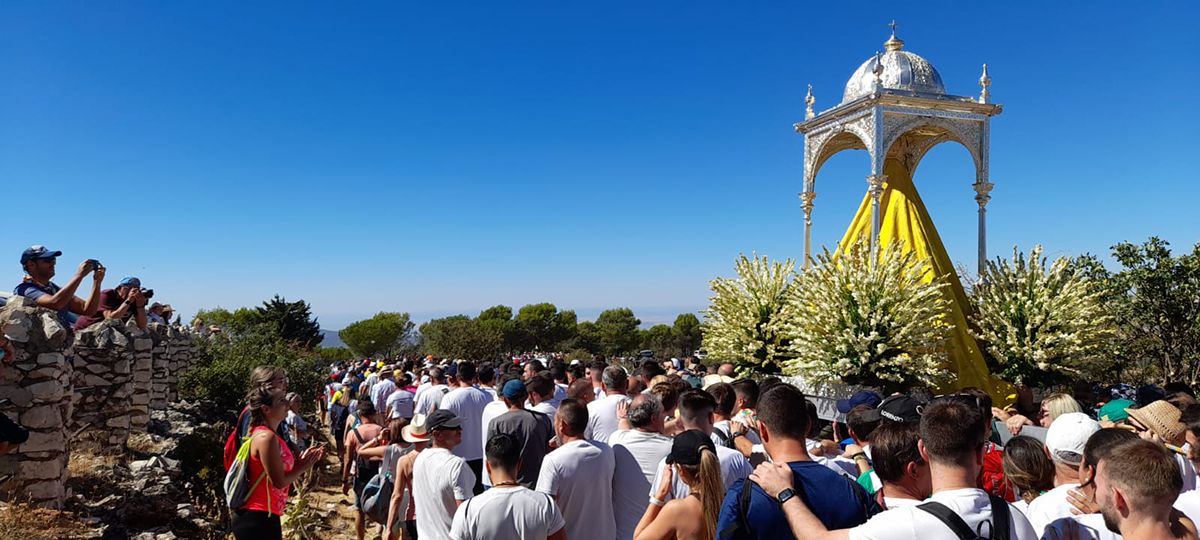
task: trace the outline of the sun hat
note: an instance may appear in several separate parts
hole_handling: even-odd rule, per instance
[[[446,409],[438,409],[431,413],[427,418],[427,430],[431,432],[441,429],[457,429],[461,428],[461,420],[458,416]]]
[[[666,464],[700,465],[702,449],[707,448],[715,454],[716,450],[711,437],[698,430],[692,429],[676,435],[673,439],[671,451],[665,458]]]
[[[1116,422],[1122,421],[1128,418],[1130,414],[1125,410],[1134,406],[1136,402],[1126,399],[1115,399],[1110,401],[1100,408],[1098,412],[1098,419],[1103,421]]]
[[[402,429],[401,435],[402,439],[409,443],[424,442],[429,440],[429,432],[427,428],[427,417],[422,414],[415,414],[409,424]]]
[[[1085,446],[1088,440],[1093,434],[1101,429],[1099,424],[1083,413],[1067,413],[1059,415],[1052,423],[1045,434],[1045,445],[1053,460],[1071,464],[1077,464],[1081,461]]]
[[[847,399],[837,400],[836,405],[837,410],[843,414],[847,414],[854,408],[861,405],[867,405],[873,408],[877,408],[883,400],[879,394],[873,391],[865,390],[857,392]]]
[[[710,374],[705,376],[703,379],[702,384],[703,390],[713,385],[721,383],[731,383],[735,380],[733,378],[725,375]]]
[[[1169,402],[1159,399],[1140,408],[1129,408],[1125,409],[1129,416],[1148,429],[1156,434],[1166,442],[1173,444],[1177,444],[1183,439],[1186,426],[1180,421],[1181,411]]]

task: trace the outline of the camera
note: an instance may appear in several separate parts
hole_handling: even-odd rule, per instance
[[[99,261],[94,259],[90,259],[88,260],[89,266],[91,271],[95,271],[99,269],[101,266]]]
[[[154,290],[152,289],[145,288],[141,288],[140,291],[143,297],[147,299],[148,299],[152,298],[154,294]]]

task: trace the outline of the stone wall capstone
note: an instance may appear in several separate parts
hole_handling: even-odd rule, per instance
[[[15,297],[0,309],[0,330],[12,343],[16,358],[12,364],[0,365],[0,412],[29,430],[29,439],[12,452],[0,457],[0,476],[12,475],[11,479],[0,484],[0,498],[11,501],[27,501],[40,506],[61,508],[65,498],[70,439],[68,429],[72,412],[72,367],[68,359],[72,355],[73,331],[59,322],[56,312],[27,304],[24,298]]]

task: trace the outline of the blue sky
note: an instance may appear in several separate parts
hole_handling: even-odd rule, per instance
[[[593,317],[601,308],[627,306],[652,323],[706,305],[708,279],[728,274],[739,251],[794,258],[802,248],[800,191],[803,141],[790,127],[803,116],[805,85],[813,84],[819,110],[835,105],[853,69],[880,48],[895,17],[907,49],[930,59],[953,94],[975,95],[981,63],[990,63],[993,99],[1006,109],[992,124],[991,256],[1042,242],[1049,254],[1107,253],[1110,244],[1159,234],[1180,250],[1199,240],[1194,206],[1197,172],[1186,165],[1196,146],[1196,3],[1058,3],[1048,6],[963,3],[863,3],[838,11],[799,3],[653,2],[433,4],[429,3],[27,2],[0,4],[0,177],[12,196],[0,217],[0,253],[11,253],[8,281],[19,281],[18,253],[33,242],[64,250],[63,275],[88,256],[102,260],[113,276],[136,274],[187,316],[200,307],[252,305],[276,293],[309,301],[326,329],[381,311],[409,311],[419,318],[546,300]],[[970,157],[961,147],[941,145],[926,158],[915,179],[954,260],[974,261],[975,215]],[[866,188],[867,154],[849,151],[830,160],[818,179],[814,241],[830,245],[840,238]]]

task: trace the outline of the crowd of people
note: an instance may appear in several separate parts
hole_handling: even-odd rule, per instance
[[[628,368],[599,359],[567,362],[559,358],[530,358],[501,363],[428,359],[368,360],[333,365],[319,405],[336,441],[345,493],[355,498],[359,539],[377,527],[383,539],[676,538],[1032,539],[1195,538],[1200,505],[1195,461],[1200,460],[1200,406],[1186,388],[1116,387],[1081,397],[1058,393],[1021,407],[995,408],[988,393],[970,388],[937,397],[923,387],[887,397],[865,390],[837,403],[838,421],[820,420],[816,405],[801,390],[775,377],[733,379],[733,365],[702,366],[694,360],[661,362],[647,358]],[[304,449],[287,417],[286,374],[265,367],[257,372],[238,436],[256,436],[250,477],[267,470],[269,480],[247,506],[234,512],[237,538],[276,538],[288,482],[322,456],[320,444]]]

